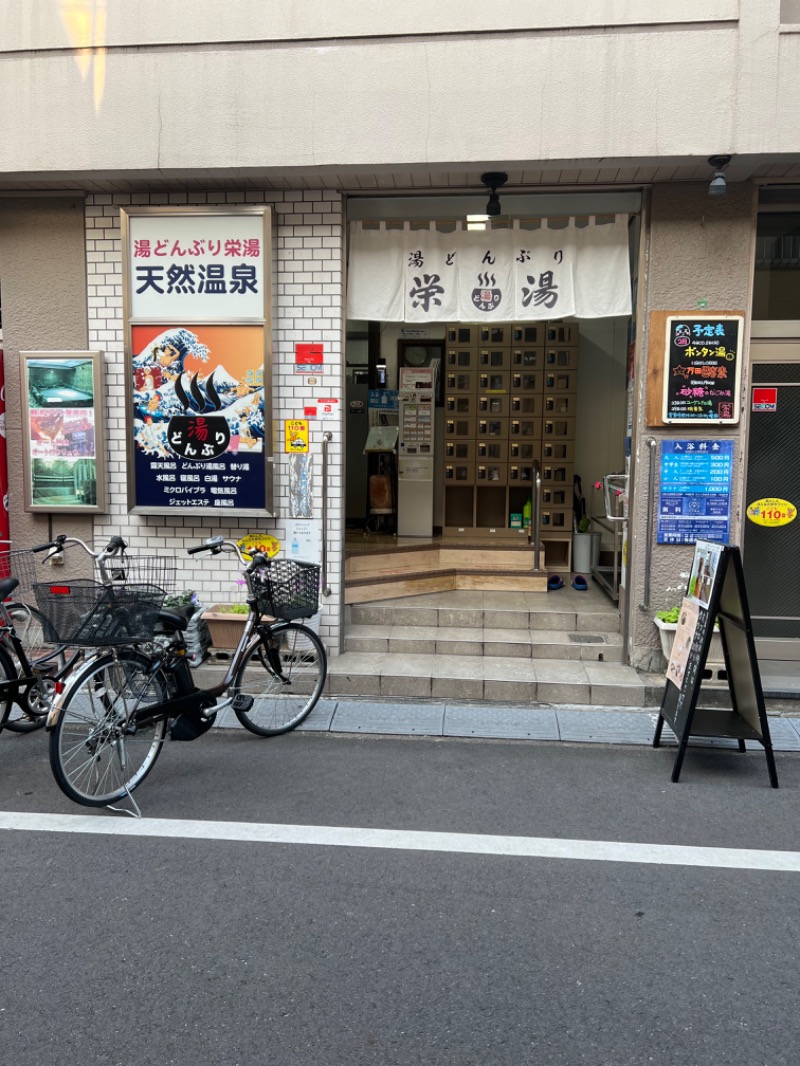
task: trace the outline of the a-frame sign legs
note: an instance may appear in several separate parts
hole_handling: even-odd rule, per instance
[[[690,736],[736,738],[739,752],[746,752],[746,740],[756,740],[764,747],[770,783],[773,788],[778,788],[777,772],[755,648],[755,643],[747,601],[742,563],[738,547],[698,541],[692,571],[681,611],[681,616],[667,673],[667,680],[653,739],[653,747],[659,747],[664,721],[669,724],[679,743],[672,773],[673,783],[679,779]],[[705,709],[696,707],[715,620],[719,621],[732,709]]]

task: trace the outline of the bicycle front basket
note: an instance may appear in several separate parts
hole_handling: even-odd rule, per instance
[[[33,583],[36,577],[35,566],[36,561],[33,553],[29,550],[12,550],[0,552],[0,579],[15,578],[20,582],[10,597],[14,600],[24,599],[29,595]]]
[[[88,579],[76,579],[58,583],[38,583],[33,586],[38,606],[50,624],[47,635],[50,643],[94,647],[140,643],[152,640],[157,620],[165,595],[164,590],[152,585],[107,586]]]
[[[171,557],[152,557],[121,555],[105,562],[106,573],[114,585],[153,585],[163,590],[167,594],[174,594],[177,586],[177,560]]]
[[[286,620],[312,617],[318,610],[320,571],[319,565],[284,559],[273,559],[255,574],[254,581],[258,611],[262,614]]]

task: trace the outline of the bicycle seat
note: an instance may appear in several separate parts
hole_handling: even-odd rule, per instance
[[[190,619],[189,614],[180,609],[166,609],[162,608],[158,615],[157,622],[165,626],[170,631],[185,631],[188,627]]]
[[[19,579],[12,577],[11,577],[0,580],[0,602],[9,598],[11,594],[19,585]]]

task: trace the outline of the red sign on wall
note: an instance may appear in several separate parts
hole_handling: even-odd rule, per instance
[[[775,412],[777,409],[777,388],[773,387],[754,387],[752,394],[752,411]]]
[[[297,343],[295,346],[295,364],[298,366],[321,366],[323,363],[323,343]]]

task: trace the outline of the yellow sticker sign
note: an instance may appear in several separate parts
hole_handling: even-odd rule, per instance
[[[270,558],[276,555],[281,549],[281,544],[275,537],[265,534],[248,534],[237,541],[237,545],[244,556],[249,559],[256,553],[260,553]]]
[[[758,525],[770,527],[776,527],[786,525],[795,520],[798,511],[794,505],[783,499],[770,497],[758,500],[748,506],[746,513],[749,520]]]
[[[285,453],[307,453],[309,450],[309,437],[308,420],[294,419],[296,420],[285,420]]]

